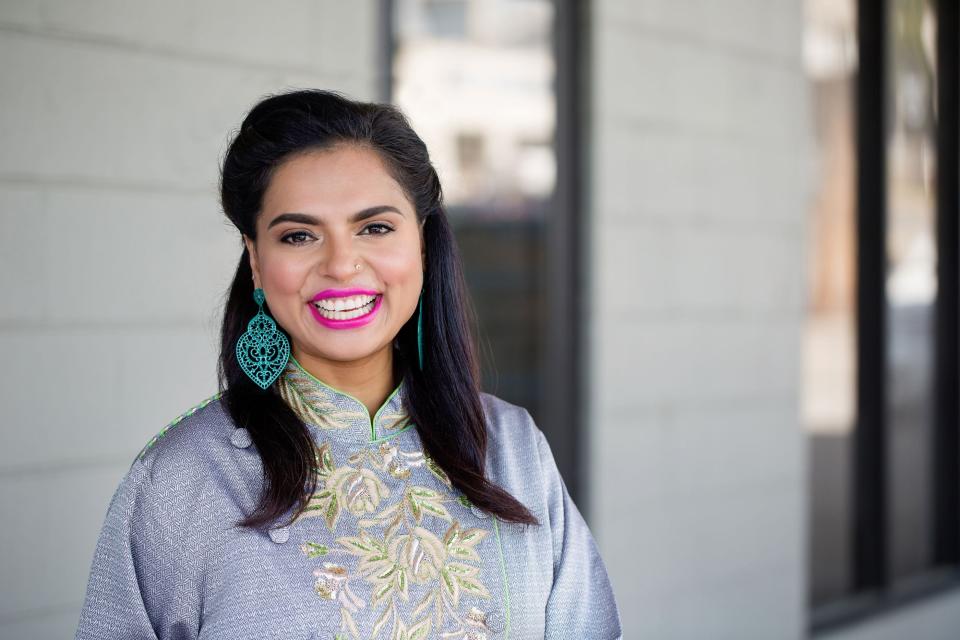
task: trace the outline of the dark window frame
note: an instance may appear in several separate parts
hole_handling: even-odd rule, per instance
[[[893,583],[889,570],[887,512],[889,503],[885,408],[886,395],[886,217],[886,66],[887,0],[857,0],[858,68],[856,80],[857,234],[857,416],[853,452],[854,511],[851,530],[853,594],[839,601],[815,607],[811,613],[810,632],[832,631],[948,591],[960,591],[960,372],[960,316],[958,312],[960,277],[960,167],[957,160],[960,143],[960,40],[960,17],[955,0],[934,0],[937,23],[937,174],[936,197],[937,286],[935,334],[936,354],[934,377],[935,416],[932,430],[933,568],[918,577]]]

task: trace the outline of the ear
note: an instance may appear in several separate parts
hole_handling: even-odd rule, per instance
[[[255,242],[245,234],[242,237],[248,253],[250,265],[253,276],[254,288],[260,288],[260,276]]]

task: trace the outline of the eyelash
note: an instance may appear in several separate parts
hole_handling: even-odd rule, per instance
[[[312,235],[305,231],[294,231],[281,237],[281,241],[288,244],[295,245],[302,244],[307,241],[292,241],[291,239],[295,237],[311,236]],[[384,231],[366,235],[386,235],[392,232],[393,228],[388,225],[381,223],[373,223],[367,226],[361,231],[366,231],[377,226],[386,230]]]

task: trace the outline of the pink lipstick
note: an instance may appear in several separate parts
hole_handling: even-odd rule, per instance
[[[372,321],[379,309],[382,301],[382,294],[376,291],[356,288],[349,289],[327,289],[314,295],[308,305],[316,321],[327,328],[336,329],[349,329],[363,326]],[[359,316],[346,319],[336,319],[324,316],[317,306],[320,301],[351,297],[354,296],[375,296],[374,300],[358,308],[370,307],[369,311]],[[323,311],[330,313],[329,308]]]
[[[378,291],[356,288],[351,288],[349,289],[327,289],[320,292],[310,299],[314,302],[328,298],[347,297],[357,295],[380,295]]]

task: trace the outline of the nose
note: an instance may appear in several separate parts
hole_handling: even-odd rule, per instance
[[[327,236],[325,258],[323,264],[324,271],[329,278],[339,281],[348,281],[357,274],[356,266],[360,261],[349,233],[344,236],[339,234],[331,234]]]

